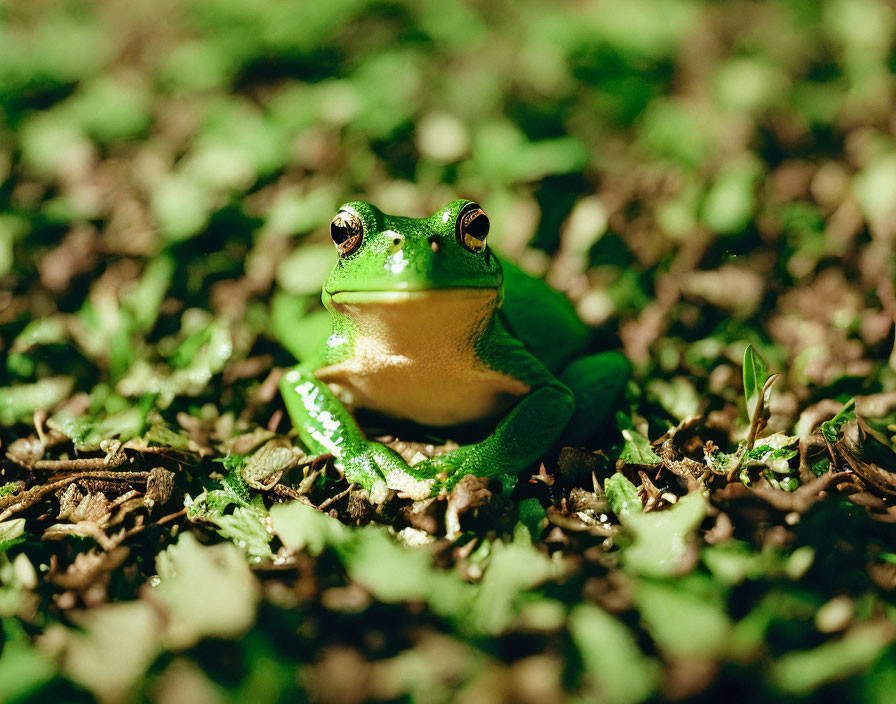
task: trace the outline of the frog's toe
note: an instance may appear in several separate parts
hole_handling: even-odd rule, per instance
[[[383,504],[390,498],[392,491],[385,481],[375,481],[367,491],[369,500],[371,504]]]
[[[406,472],[399,470],[391,470],[386,477],[386,484],[388,488],[396,491],[400,497],[418,500],[427,498],[431,495],[435,483],[435,479],[426,479],[418,478]]]
[[[474,451],[465,452],[461,451],[434,457],[412,467],[413,473],[423,477],[431,478],[431,491],[435,493],[443,489],[449,491],[465,476],[470,475],[495,479],[499,481],[504,494],[510,493],[517,481],[516,474],[488,471],[488,465],[482,461],[481,456]]]

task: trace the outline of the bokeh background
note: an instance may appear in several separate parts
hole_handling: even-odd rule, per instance
[[[271,336],[272,323],[312,308],[335,255],[326,228],[340,202],[361,197],[392,213],[425,216],[457,196],[478,200],[492,219],[491,248],[566,292],[606,347],[620,347],[635,364],[638,383],[654,437],[679,420],[704,411],[733,443],[746,432],[739,382],[743,345],[751,342],[783,377],[772,399],[771,429],[791,430],[809,407],[896,390],[893,349],[896,162],[894,91],[896,11],[884,0],[613,0],[553,2],[194,0],[4,1],[0,5],[0,418],[5,446],[29,436],[35,410],[61,408],[100,420],[64,430],[77,442],[139,435],[159,417],[213,455],[229,453],[228,437],[278,423],[273,370],[291,361]],[[841,700],[886,702],[896,677],[892,622],[825,630],[811,619],[819,607],[845,592],[852,613],[879,616],[894,606],[870,581],[842,585],[827,571],[816,587],[775,586],[790,575],[761,539],[749,565],[759,586],[739,603],[733,584],[711,587],[710,571],[678,591],[665,585],[619,606],[620,622],[584,605],[567,628],[562,605],[607,595],[627,591],[616,583],[560,580],[547,607],[529,614],[530,639],[453,629],[410,608],[367,604],[351,590],[302,608],[302,580],[271,587],[251,637],[201,624],[194,639],[145,648],[124,663],[113,630],[136,644],[161,637],[145,610],[101,612],[80,639],[57,624],[71,607],[115,602],[114,590],[59,603],[59,584],[21,625],[0,602],[5,634],[20,660],[0,656],[0,701],[50,695],[121,701],[136,693],[163,701],[275,701],[309,692],[321,701],[520,701],[558,702],[594,681],[607,702],[636,702],[652,697],[808,697],[827,681]],[[675,631],[694,623],[694,594],[710,605],[696,662]],[[820,551],[845,518],[811,524]],[[751,624],[775,643],[760,654],[735,639],[752,642]],[[611,662],[594,655],[607,637],[625,656]],[[127,674],[107,683],[103,663],[108,656]],[[255,607],[261,592],[230,576]],[[529,589],[510,576],[507,591]]]

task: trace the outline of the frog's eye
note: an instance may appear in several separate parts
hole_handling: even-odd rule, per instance
[[[363,226],[360,216],[352,209],[344,208],[339,211],[330,224],[330,233],[339,255],[343,257],[352,253],[360,246],[363,234]]]
[[[461,212],[457,219],[456,228],[457,238],[461,245],[472,252],[479,253],[485,249],[486,241],[490,226],[489,219],[479,205],[470,202]]]

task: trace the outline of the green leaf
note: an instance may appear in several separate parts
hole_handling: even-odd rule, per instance
[[[886,623],[865,623],[853,628],[840,640],[825,643],[811,650],[785,653],[770,668],[770,679],[782,690],[790,694],[805,695],[814,691],[824,683],[845,678],[863,671],[878,659],[891,642],[890,626]]]
[[[250,505],[251,497],[247,487],[243,481],[240,471],[236,470],[230,472],[221,482],[224,493],[237,505],[243,507],[247,507]]]
[[[155,324],[161,306],[175,270],[176,263],[174,257],[168,254],[162,254],[152,259],[147,265],[137,285],[122,295],[121,304],[132,313],[134,329],[141,332],[147,332],[152,329]]]
[[[133,698],[138,683],[162,648],[160,637],[162,630],[162,619],[154,605],[142,600],[103,605],[80,613],[77,618],[79,630],[71,629],[66,632],[67,640],[63,665],[64,672],[73,680],[96,694],[99,700],[107,702],[126,701]]]
[[[288,442],[280,438],[276,438],[267,442],[246,459],[241,470],[241,476],[248,485],[255,488],[264,488],[272,479],[276,482],[276,476],[283,474],[294,468],[303,454]]]
[[[35,693],[55,675],[57,668],[53,660],[31,644],[28,636],[17,620],[9,618],[2,622],[2,632],[5,637],[5,642],[0,655],[0,704],[5,704],[20,701]]]
[[[0,541],[6,541],[13,540],[21,536],[24,532],[25,522],[25,518],[16,518],[0,523]]]
[[[748,418],[752,420],[759,409],[759,405],[762,400],[762,392],[769,375],[767,365],[760,355],[754,351],[752,345],[748,345],[744,351],[743,366],[743,382]]]
[[[259,585],[251,573],[243,554],[231,543],[222,543],[212,546],[202,546],[191,533],[184,533],[177,542],[159,554],[156,561],[159,578],[156,592],[169,611],[166,639],[171,646],[177,648],[189,648],[203,637],[234,638],[240,636],[254,624],[256,607],[259,596]]]
[[[823,436],[829,443],[833,444],[838,440],[842,426],[849,421],[855,419],[855,398],[851,398],[848,402],[847,401],[833,418],[821,424],[821,431]]]
[[[827,473],[830,469],[831,462],[829,458],[825,457],[813,463],[810,468],[815,477],[820,477]]]
[[[25,518],[16,518],[0,523],[0,554],[4,553],[9,548],[26,540],[24,532],[25,522]]]
[[[226,514],[215,520],[219,527],[218,534],[232,541],[240,548],[246,552],[252,562],[256,562],[274,557],[269,546],[272,536],[267,529],[267,514],[260,496],[250,509],[240,506],[235,508],[232,514]]]
[[[660,681],[660,667],[657,661],[644,655],[638,646],[633,635],[621,621],[597,607],[582,603],[570,612],[568,624],[571,637],[577,648],[585,670],[587,681],[586,700],[616,704],[635,704],[648,698],[654,693]]]
[[[794,482],[798,483],[796,479],[798,468],[790,466],[790,460],[798,456],[799,451],[796,446],[799,441],[798,437],[779,432],[763,438],[760,444],[745,452],[741,461],[741,468],[760,467],[765,468],[765,473],[773,485],[783,482],[789,485],[789,479],[780,475],[792,474]],[[784,485],[778,488],[786,488]]]
[[[512,543],[495,542],[490,561],[477,591],[470,617],[470,624],[474,632],[496,635],[504,631],[521,611],[527,591],[559,573],[559,566],[534,547],[528,539],[528,533],[523,533],[524,538],[516,537]]]
[[[98,451],[105,439],[117,438],[124,442],[141,434],[144,430],[148,413],[148,409],[134,405],[117,413],[100,418],[91,415],[73,416],[63,411],[49,419],[47,425],[71,439],[76,449],[80,451]]]
[[[725,612],[725,603],[700,589],[691,587],[687,581],[679,584],[643,580],[638,583],[635,595],[635,602],[650,634],[665,653],[672,656],[687,658],[695,657],[722,658],[726,653],[731,631],[731,623]]]
[[[666,411],[676,418],[680,420],[695,416],[699,413],[700,406],[702,399],[693,383],[684,376],[677,376],[670,380],[655,379],[646,384],[646,390],[651,397],[655,397]]]
[[[623,474],[617,473],[606,479],[604,488],[611,510],[620,518],[642,514],[642,502],[638,494],[637,489]]]
[[[633,539],[631,544],[623,548],[621,557],[625,565],[641,574],[657,576],[669,576],[679,574],[689,565],[692,552],[693,533],[698,528],[706,514],[706,500],[701,492],[693,491],[667,509],[644,513],[636,487],[621,474],[616,474],[605,481],[605,490],[611,508]]]
[[[350,576],[379,600],[386,603],[395,603],[403,601],[426,601],[430,595],[430,579],[433,566],[427,552],[421,549],[404,548],[392,539],[384,530],[366,529],[357,532],[354,540],[349,543],[340,543],[338,550]],[[401,575],[401,579],[396,579],[396,575]]]
[[[722,235],[732,234],[742,231],[749,223],[756,205],[755,186],[758,170],[755,164],[749,163],[733,167],[720,174],[707,191],[701,210],[702,219],[710,229]]]
[[[188,451],[190,447],[189,439],[181,433],[171,428],[157,415],[153,414],[154,418],[151,422],[150,426],[143,435],[143,439],[148,445],[152,445],[171,448],[177,450]]]
[[[648,439],[636,431],[630,418],[619,411],[616,416],[617,424],[625,442],[619,458],[629,464],[649,466],[654,466],[661,463],[662,459],[654,452]]]
[[[36,410],[48,410],[55,406],[70,395],[74,387],[75,378],[67,376],[50,376],[33,383],[14,385],[0,389],[0,425],[10,426],[18,422],[30,422]]]
[[[326,548],[333,545],[339,545],[351,539],[352,530],[334,518],[322,513],[313,507],[297,501],[273,505],[270,511],[274,532],[279,536],[282,543],[290,550],[307,550],[310,555],[318,555]]]

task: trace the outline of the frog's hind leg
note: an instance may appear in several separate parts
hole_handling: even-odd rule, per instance
[[[631,366],[627,359],[617,352],[604,352],[577,359],[565,368],[558,379],[573,392],[575,403],[574,412],[561,438],[561,443],[565,445],[581,445],[597,432],[600,427],[605,424],[610,413],[621,398],[631,373]]]

